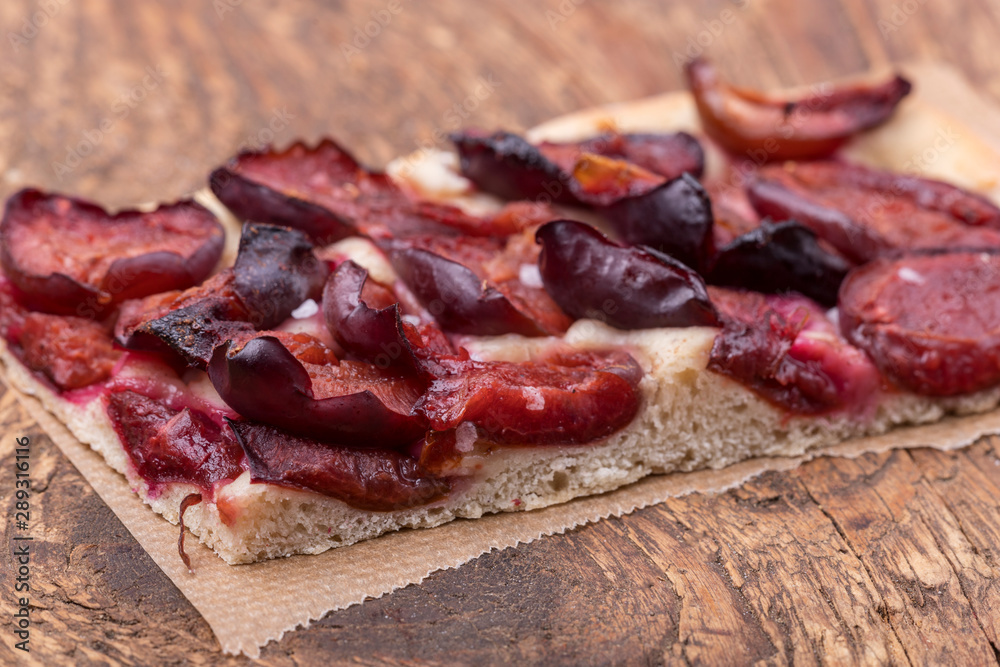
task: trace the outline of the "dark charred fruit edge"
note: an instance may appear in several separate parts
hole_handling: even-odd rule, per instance
[[[456,133],[449,135],[458,152],[462,174],[471,180],[481,190],[509,200],[546,198],[552,202],[572,205],[581,203],[571,191],[568,177],[557,165],[550,161],[534,146],[521,137],[512,133],[500,131],[489,135],[471,132]]]
[[[328,266],[314,255],[313,246],[304,233],[287,227],[248,223],[243,228],[239,250],[234,267],[234,290],[246,308],[252,324],[259,329],[268,329],[279,324],[290,316],[291,312],[308,298],[318,299],[329,272]]]
[[[710,284],[745,288],[765,293],[798,292],[828,308],[836,305],[838,290],[851,265],[842,258],[827,251],[819,244],[815,233],[794,221],[775,223],[765,220],[759,227],[737,238],[720,250],[715,259],[708,278]]]
[[[287,319],[293,311],[308,298],[319,299],[329,270],[326,264],[318,260],[312,251],[313,246],[302,232],[284,227],[247,222],[243,227],[239,250],[233,270],[232,292],[220,293],[209,291],[162,315],[139,323],[130,331],[118,331],[118,341],[129,349],[141,349],[170,355],[170,351],[190,366],[204,369],[211,360],[213,349],[230,339],[275,326]]]

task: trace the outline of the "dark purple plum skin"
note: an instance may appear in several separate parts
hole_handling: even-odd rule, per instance
[[[450,136],[457,149],[462,173],[471,180],[482,190],[509,200],[549,198],[551,202],[573,205],[581,203],[572,191],[569,177],[556,164],[545,158],[539,150],[520,136],[507,132],[499,131],[488,136],[474,133],[457,133]]]
[[[788,189],[785,185],[758,177],[747,189],[748,196],[753,206],[760,214],[780,221],[793,219],[807,224],[840,252],[853,261],[864,263],[892,250],[882,237],[872,230],[860,225],[844,212],[822,205]]]
[[[400,246],[391,249],[389,255],[392,265],[401,278],[446,332],[475,335],[496,335],[515,333],[527,336],[540,336],[545,334],[533,320],[520,312],[507,297],[494,287],[487,285],[467,267],[423,249]]]
[[[293,310],[308,298],[318,298],[329,272],[327,265],[317,259],[313,252],[313,246],[303,232],[285,227],[249,223],[244,226],[234,267],[234,290],[249,312],[252,324],[259,329],[269,329],[288,318]]]
[[[686,172],[699,178],[704,168],[704,152],[696,138],[683,132],[672,134],[649,134],[599,135],[583,141],[565,144],[545,143],[536,146],[517,135],[502,130],[492,134],[465,132],[452,134],[451,138],[459,154],[461,171],[482,190],[507,199],[543,199],[560,204],[600,206],[606,202],[600,196],[581,192],[567,164],[558,164],[547,157],[544,148],[565,149],[583,154],[592,153],[615,159],[624,159],[671,180]]]
[[[616,244],[591,226],[575,221],[561,220],[547,223],[538,230],[535,238],[542,246],[539,267],[545,289],[561,308],[573,317],[599,319],[614,327],[627,330],[662,327],[718,326],[719,320],[701,277],[683,264],[648,248],[623,246]]]
[[[254,154],[242,153],[232,159],[230,163],[213,171],[209,178],[209,185],[216,197],[240,219],[292,227],[300,230],[319,243],[332,243],[357,232],[351,220],[330,210],[322,205],[280,191],[265,184],[254,181],[239,173],[240,161]],[[344,152],[345,160],[354,161]]]
[[[329,269],[313,255],[311,244],[302,232],[282,227],[248,222],[243,228],[239,251],[234,268],[233,290],[237,296],[208,294],[194,302],[142,323],[127,336],[119,335],[119,342],[127,348],[165,352],[169,349],[191,366],[203,369],[208,365],[215,348],[237,335],[273,327],[288,318],[293,310],[308,298],[318,298]]]
[[[779,221],[792,219],[810,228],[850,260],[863,263],[906,250],[922,250],[944,247],[992,249],[1000,245],[1000,209],[980,195],[941,181],[875,169],[841,161],[823,160],[770,166],[760,169],[747,188],[748,200],[759,214]]]
[[[623,240],[631,244],[648,246],[666,254],[698,271],[705,271],[713,250],[713,230],[714,220],[709,196],[699,182],[688,174],[684,174],[642,195],[622,199],[600,210],[603,215]]]
[[[375,363],[381,367],[390,365],[414,370],[418,369],[418,361],[404,332],[398,303],[379,309],[371,308],[362,298],[362,291],[368,278],[368,271],[348,259],[338,266],[326,283],[323,295],[323,313],[329,329],[342,347],[362,359]]]
[[[89,201],[46,193],[33,189],[24,189],[9,198],[0,227],[0,260],[6,274],[18,289],[25,305],[39,311],[93,318],[103,317],[121,301],[175,289],[182,289],[197,284],[209,274],[219,260],[224,246],[224,231],[214,215],[198,203],[188,200],[159,206],[155,211],[123,210],[114,214]],[[132,220],[139,221],[147,217],[194,216],[213,233],[193,253],[185,256],[167,249],[155,250],[131,257],[122,257],[111,263],[100,284],[89,284],[57,271],[43,275],[30,273],[19,268],[18,253],[10,241],[9,232],[15,225],[29,224],[36,215],[60,215],[53,208],[61,202],[95,227],[95,235],[100,236],[100,225]],[[56,244],[59,239],[45,239]]]
[[[301,438],[258,423],[243,421],[227,420],[247,458],[253,482],[263,482],[309,490],[335,498],[355,508],[370,511],[391,511],[424,505],[446,496],[450,489],[449,481],[432,475],[420,467],[417,461],[399,452],[376,449],[357,449]]]
[[[426,425],[420,417],[401,414],[389,409],[370,390],[322,399],[314,399],[312,391],[312,380],[304,367],[278,339],[265,335],[249,340],[235,353],[229,344],[216,347],[207,371],[213,385],[226,403],[244,417],[273,425],[301,436],[319,438],[345,446],[391,448],[408,446],[423,435]]]
[[[764,221],[759,227],[735,239],[718,252],[707,282],[715,285],[739,287],[765,293],[798,292],[829,308],[836,305],[839,287],[852,265],[839,256],[827,251],[818,243],[816,233],[794,221],[776,222]]]

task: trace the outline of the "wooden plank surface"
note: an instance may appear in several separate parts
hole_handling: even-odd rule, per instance
[[[124,0],[6,0],[0,4],[0,196],[30,184],[89,196],[110,205],[176,198],[201,186],[208,171],[243,145],[332,134],[375,164],[436,141],[461,124],[519,129],[582,107],[644,96],[681,86],[677,60],[704,50],[735,80],[755,87],[801,84],[922,57],[951,62],[986,95],[1000,101],[1000,63],[994,55],[1000,28],[1000,0],[961,3],[763,0],[470,2],[213,0],[131,3]],[[329,616],[265,648],[260,662],[267,665],[540,663],[545,664],[845,664],[989,664],[1000,650],[1000,439],[988,439],[955,453],[921,450],[844,460],[818,460],[788,474],[771,474],[720,496],[692,495],[624,517],[479,558],[414,586]],[[32,660],[38,664],[243,664],[248,660],[221,655],[210,629],[9,395],[0,396],[2,508],[13,515],[13,438],[33,438],[34,529]],[[12,647],[13,529],[5,521],[0,582],[0,664],[24,660]]]

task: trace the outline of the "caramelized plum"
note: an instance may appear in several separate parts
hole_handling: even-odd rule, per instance
[[[561,333],[572,323],[544,290],[537,275],[538,248],[533,241],[533,234],[528,231],[505,239],[444,239],[437,237],[420,237],[388,246],[390,259],[403,281],[441,326],[448,332],[482,335],[512,333],[533,336]]]
[[[489,135],[478,132],[457,133],[450,136],[459,154],[461,173],[474,182],[479,189],[506,199],[539,199],[543,197],[554,203],[580,204],[572,190],[568,173],[557,164],[551,161],[537,148],[518,135],[502,131]]]
[[[208,368],[209,377],[224,401],[244,417],[264,422],[306,437],[315,437],[354,447],[394,448],[409,445],[424,433],[423,420],[410,414],[422,390],[422,384],[415,379],[381,370],[370,364],[348,361],[338,362],[331,352],[324,356],[323,363],[311,363],[296,356],[287,346],[296,343],[272,331],[217,347]]]
[[[498,232],[490,220],[468,215],[459,208],[438,203],[417,201],[398,187],[386,174],[367,169],[345,150],[327,138],[313,148],[297,142],[283,151],[267,150],[241,153],[211,175],[210,186],[218,198],[241,219],[282,225],[301,230],[317,243],[325,244],[360,233],[379,238],[402,236],[419,233],[490,235]]]
[[[841,257],[823,248],[814,232],[793,221],[777,223],[764,221],[759,227],[737,238],[718,252],[708,279],[711,284],[744,288],[767,293],[793,291],[798,292],[827,307],[836,305],[838,288],[852,266]]]
[[[237,334],[250,334],[256,329],[248,322],[249,314],[233,290],[234,276],[232,270],[225,270],[200,286],[180,293],[176,292],[157,295],[123,304],[115,328],[115,339],[127,349],[151,351],[177,357],[190,366],[204,369],[210,360],[214,348]]]
[[[323,313],[329,329],[339,344],[349,351],[381,368],[393,366],[416,371],[420,365],[414,349],[422,347],[422,339],[415,326],[402,321],[398,299],[386,289],[382,299],[383,303],[381,307],[370,305],[365,294],[365,286],[371,287],[367,271],[350,260],[340,264],[327,282],[323,296]]]
[[[132,349],[171,350],[192,366],[206,368],[215,347],[236,336],[281,323],[307,298],[318,297],[328,271],[327,266],[316,259],[307,240],[301,232],[281,227],[251,223],[244,226],[239,252],[234,268],[220,273],[201,286],[184,292],[152,296],[141,302],[125,304],[116,327],[116,336],[120,343]]]
[[[339,500],[355,508],[370,511],[390,511],[425,505],[446,496],[450,489],[448,481],[434,476],[421,468],[415,460],[395,451],[351,448],[294,436],[265,425],[243,421],[230,421],[230,426],[247,455],[253,480],[313,491]]]
[[[836,87],[832,86],[813,95],[794,100],[769,98],[757,92],[735,88],[721,80],[714,66],[702,59],[696,59],[686,66],[686,75],[703,127],[708,135],[732,153],[744,153],[757,162],[827,157],[859,132],[880,124],[890,117],[899,103],[911,90],[910,82],[898,75],[874,84]]]
[[[763,168],[748,190],[751,202],[760,214],[779,221],[793,218],[810,228],[850,259],[865,262],[885,254],[907,249],[958,247],[992,248],[1000,246],[1000,210],[980,196],[941,182],[838,162],[793,163]]]
[[[466,266],[430,251],[417,248],[400,248],[391,253],[392,264],[402,279],[446,331],[457,333],[480,335],[495,335],[507,333],[516,333],[528,336],[545,335],[536,323],[515,308],[508,298],[495,287],[487,284]]]
[[[558,165],[564,171],[570,173],[583,154],[590,154],[623,160],[671,180],[686,172],[699,179],[704,171],[704,153],[697,139],[684,132],[671,133],[608,133],[577,142],[566,143],[544,142],[538,144],[538,150],[547,158]]]
[[[518,136],[505,132],[490,135],[471,132],[452,136],[460,155],[463,173],[484,190],[508,199],[544,197],[557,203],[583,204],[597,208],[627,242],[647,245],[662,251],[699,270],[704,270],[712,251],[712,211],[708,195],[687,168],[700,175],[704,157],[696,141],[684,134],[675,144],[687,146],[679,152],[686,156],[674,168],[668,167],[663,146],[676,140],[655,142],[644,135],[617,135],[618,139],[595,139],[575,144],[544,144],[537,148]],[[658,143],[659,149],[649,148]]]
[[[821,308],[807,298],[795,295],[768,296],[758,293],[709,287],[709,292],[725,323],[712,346],[708,368],[736,380],[772,403],[794,414],[856,413],[871,409],[873,395],[879,390],[881,379],[877,370],[865,354],[842,339]]]
[[[308,298],[318,298],[329,272],[326,264],[319,261],[313,253],[313,247],[304,234],[296,230],[283,227],[254,224],[246,224],[242,232],[238,254],[235,262],[233,290],[247,310],[250,323],[259,329],[269,329],[289,317],[292,311]]]
[[[1000,256],[997,252],[955,250],[927,252],[876,260],[851,272],[841,287],[839,304],[840,328],[846,338],[869,354],[881,372],[899,386],[922,395],[949,396],[969,393],[1000,385]]]
[[[32,312],[25,315],[19,334],[14,342],[20,347],[21,359],[28,368],[42,373],[61,390],[77,389],[108,379],[122,352],[115,348],[108,328],[97,322],[84,318],[36,313]]]
[[[718,325],[717,313],[710,302],[704,283],[699,275],[679,262],[652,250],[640,247],[624,247],[613,242],[588,224],[566,220],[549,222],[538,230],[536,237],[542,248],[539,266],[545,288],[562,309],[574,317],[599,319],[621,329]]]
[[[573,179],[574,191],[580,200],[594,207],[607,207],[625,198],[639,197],[664,184],[664,179],[657,174],[623,160],[618,160],[598,155],[584,154],[570,169]]]
[[[474,260],[465,264],[471,268],[484,280],[493,285],[510,300],[514,307],[534,322],[540,330],[549,335],[564,333],[572,323],[572,319],[564,313],[545,290],[538,269],[538,260],[541,250],[535,240],[535,229],[527,229],[523,233],[506,238],[501,251],[485,258],[481,263]],[[457,256],[462,259],[462,252]]]
[[[655,185],[687,173],[700,176],[704,166],[704,154],[696,139],[684,133],[670,134],[608,134],[573,143],[543,142],[536,147],[515,134],[501,131],[489,135],[476,131],[452,134],[459,155],[462,173],[482,190],[507,199],[543,199],[556,203],[571,204],[606,205],[639,186],[645,192],[650,186],[621,184],[627,170],[618,172],[618,183],[604,182],[611,189],[603,190],[593,171],[586,168],[589,163],[602,163],[601,157],[615,162],[624,161],[639,170],[631,175],[641,180],[649,180],[639,175],[651,172]],[[590,176],[589,182],[580,182]]]
[[[608,353],[571,353],[550,355],[533,362],[483,362],[469,360],[442,364],[448,371],[436,379],[417,404],[416,411],[426,416],[435,431],[447,431],[458,428],[463,422],[475,424],[479,437],[493,443],[539,445],[589,443],[605,437],[626,426],[635,416],[639,407],[638,383],[643,372],[626,352],[616,351]]]
[[[385,178],[371,178],[352,156],[331,141],[323,140],[313,149],[298,141],[283,151],[266,150],[242,152],[211,174],[209,182],[213,193],[240,219],[287,226],[299,229],[319,243],[330,243],[358,232],[353,223],[358,216],[357,195],[344,186],[349,183],[357,186],[361,183],[366,191],[377,191],[385,185]]]
[[[194,406],[182,406],[167,399],[150,397],[131,390],[109,392],[107,399],[107,413],[136,471],[155,489],[157,485],[174,482],[195,484],[208,492],[216,482],[234,479],[243,471],[243,452],[231,434],[205,412]]]
[[[13,195],[8,201],[0,229],[0,258],[7,276],[21,292],[21,300],[32,310],[97,318],[122,301],[168,290],[186,288],[203,280],[213,268],[221,255],[224,237],[222,227],[207,209],[190,200],[162,206],[153,211],[125,210],[113,215],[90,202],[28,189]]]
[[[622,239],[630,243],[645,245],[667,254],[698,271],[705,271],[713,249],[713,217],[710,199],[703,187],[691,176],[685,174],[641,195],[622,199],[603,209],[603,213]]]

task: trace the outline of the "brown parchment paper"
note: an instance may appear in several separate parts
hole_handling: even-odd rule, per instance
[[[895,448],[927,446],[944,449],[966,446],[985,434],[1000,433],[1000,410],[977,416],[953,418],[931,425],[901,429],[882,436],[854,440],[801,457],[754,459],[721,470],[654,476],[617,491],[540,510],[489,516],[476,520],[459,520],[434,529],[403,531],[315,556],[298,556],[249,565],[229,566],[194,538],[185,542],[195,574],[189,574],[177,554],[177,528],[152,512],[130,489],[125,479],[107,467],[102,457],[75,439],[36,399],[20,395],[20,400],[164,572],[207,620],[225,653],[242,653],[257,658],[263,645],[334,611],[421,581],[434,571],[458,566],[490,550],[506,548],[612,516],[619,516],[672,497],[693,492],[716,492],[733,487],[766,471],[788,470],[817,455],[853,456]],[[920,65],[906,68],[922,97],[948,114],[924,128],[947,136],[939,143],[939,155],[918,170],[931,176],[968,168],[948,155],[947,137],[971,133],[1000,149],[1000,119],[1000,111],[980,100],[958,73],[938,65]],[[932,145],[925,137],[907,147],[912,154],[920,154]],[[978,182],[980,188],[990,191],[1000,183],[1000,171],[994,183]],[[952,118],[963,123],[957,129],[948,125]],[[539,130],[550,132],[559,127],[548,124]]]

